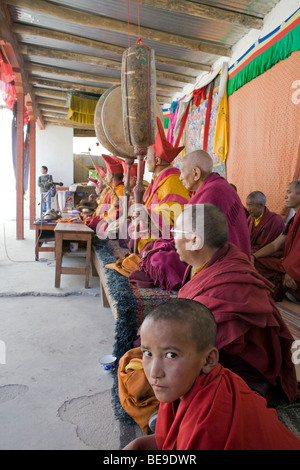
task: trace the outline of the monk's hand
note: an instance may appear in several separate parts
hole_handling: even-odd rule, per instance
[[[283,284],[286,288],[294,290],[297,290],[297,285],[295,280],[290,276],[286,273],[283,280]]]
[[[253,255],[251,255],[251,261],[252,265],[255,265],[255,259]]]
[[[134,210],[132,214],[132,219],[136,219],[139,218],[140,214],[140,211],[138,210]]]
[[[146,208],[141,204],[134,204],[130,209],[131,215],[133,220],[135,220],[138,222],[144,222],[148,221],[148,212]]]

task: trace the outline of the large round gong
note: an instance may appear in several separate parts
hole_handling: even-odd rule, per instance
[[[100,98],[95,109],[94,124],[96,135],[100,143],[109,151],[116,156],[135,158],[134,147],[126,143],[124,132],[122,108],[121,85],[115,85],[106,91]]]

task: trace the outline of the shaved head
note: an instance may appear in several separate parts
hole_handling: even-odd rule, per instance
[[[142,325],[142,332],[144,325],[151,321],[162,321],[175,322],[184,325],[188,325],[190,330],[190,339],[194,341],[199,352],[202,351],[208,347],[216,345],[216,340],[217,328],[215,319],[211,311],[203,304],[195,300],[180,298],[173,298],[175,299],[170,299],[164,303],[159,305],[148,314],[145,318]]]
[[[186,154],[186,155],[182,160],[182,161],[187,163],[188,164],[192,167],[198,167],[201,171],[202,173],[206,175],[206,176],[212,172],[213,166],[213,161],[211,157],[206,151],[202,150],[197,150]]]
[[[211,173],[213,168],[213,161],[210,155],[206,151],[202,150],[197,150],[187,154],[185,157],[183,157],[180,163],[180,170],[181,174],[180,179],[186,188],[190,191],[197,191],[198,188]]]

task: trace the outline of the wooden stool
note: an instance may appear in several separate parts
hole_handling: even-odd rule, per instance
[[[91,256],[91,242],[94,231],[85,225],[76,223],[58,223],[54,230],[55,234],[55,256],[56,260],[55,283],[55,287],[60,287],[61,274],[85,274],[85,288],[89,288],[89,279]],[[78,243],[82,241],[86,242],[86,249],[85,253],[86,259],[85,267],[62,267],[63,249],[63,240],[73,241]]]

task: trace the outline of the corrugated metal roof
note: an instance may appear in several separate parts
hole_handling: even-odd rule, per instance
[[[41,89],[57,90],[56,97],[62,98],[60,93],[65,93],[67,86],[100,96],[104,89],[109,88],[115,80],[121,80],[121,66],[122,54],[129,45],[135,45],[138,35],[137,25],[139,25],[143,43],[154,49],[156,60],[158,99],[165,102],[165,96],[171,96],[175,89],[181,90],[187,80],[193,83],[202,70],[207,70],[222,55],[230,56],[231,47],[239,41],[251,28],[246,21],[257,18],[260,22],[279,0],[218,0],[205,2],[180,0],[171,4],[178,6],[183,5],[183,11],[172,11],[164,8],[165,0],[159,2],[147,0],[77,0],[34,0],[7,0],[8,21],[12,23],[12,31],[17,41],[29,77],[28,88],[33,94]],[[206,12],[201,18],[195,10],[189,15],[189,7],[194,8],[198,6],[219,8]],[[216,18],[219,12],[226,15],[224,19]],[[235,18],[228,18],[228,14],[234,14]],[[70,18],[68,14],[76,14]],[[42,110],[40,116],[43,121]],[[99,58],[98,64],[95,58]]]

